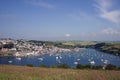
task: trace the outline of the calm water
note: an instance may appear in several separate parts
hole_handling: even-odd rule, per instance
[[[0,57],[0,64],[7,64],[20,65],[33,64],[34,66],[47,65],[47,66],[58,65],[62,63],[64,63],[72,67],[74,67],[78,64],[90,64],[90,62],[94,62],[94,65],[101,65],[112,64],[118,66],[120,66],[120,56],[116,56],[104,53],[105,52],[100,52],[93,49],[85,49],[79,52],[67,53],[61,53],[51,54],[47,54],[40,56],[24,57],[20,58],[12,57]]]

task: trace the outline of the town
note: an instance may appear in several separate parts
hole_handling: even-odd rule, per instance
[[[6,39],[0,39],[0,56],[37,56],[47,54],[60,53],[64,53],[64,52],[68,53],[73,52],[78,52],[84,48],[77,48],[79,47],[71,48],[62,48],[52,45],[46,45],[45,43],[41,43],[37,44],[33,42],[25,40],[20,39],[22,40],[16,40],[8,38],[4,38]]]

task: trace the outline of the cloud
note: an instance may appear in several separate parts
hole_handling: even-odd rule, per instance
[[[108,29],[104,29],[100,32],[103,34],[112,35],[120,35],[120,32],[112,28],[106,28]]]
[[[72,35],[69,34],[65,34],[66,37],[70,37]]]
[[[120,22],[120,10],[115,9],[117,10],[114,9],[113,11],[113,4],[111,0],[96,0],[94,1],[98,4],[93,4],[96,6],[94,7],[98,9],[100,13],[99,12],[100,17],[115,23],[119,24]]]
[[[46,2],[44,2],[41,0],[27,0],[27,4],[28,3],[32,5],[41,7],[51,9],[55,8],[55,6]]]

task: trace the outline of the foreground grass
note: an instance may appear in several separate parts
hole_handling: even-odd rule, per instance
[[[0,65],[0,80],[120,80],[120,71],[116,71],[110,70],[112,71],[96,70],[80,70],[68,69],[64,69],[50,68],[46,68],[34,67],[20,66],[4,65]]]

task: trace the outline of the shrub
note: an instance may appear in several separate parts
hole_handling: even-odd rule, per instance
[[[84,66],[80,64],[77,64],[76,67],[76,69],[84,69]]]
[[[91,68],[95,69],[99,70],[97,69],[102,69],[104,67],[102,66],[94,66]]]
[[[76,64],[76,69],[102,69],[102,66],[93,66],[89,64],[85,65],[78,64],[77,66]]]
[[[60,68],[71,68],[66,64],[61,64],[57,67]]]
[[[54,65],[52,65],[51,68],[58,68],[58,66]]]
[[[9,56],[12,56],[14,54],[12,53],[8,53]]]
[[[34,67],[33,66],[32,64],[26,64],[26,66],[30,67]]]
[[[89,64],[82,66],[86,69],[92,69],[93,66]]]
[[[47,68],[49,67],[45,65],[41,65],[38,67],[42,67]]]
[[[107,70],[114,70],[118,68],[114,65],[110,64],[109,63],[106,67]]]
[[[116,68],[119,70],[120,70],[120,67]]]

